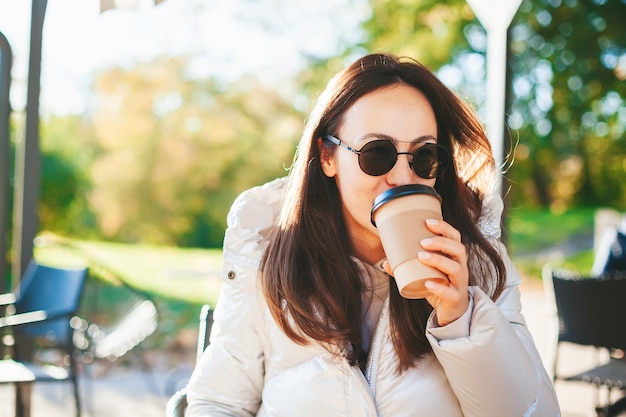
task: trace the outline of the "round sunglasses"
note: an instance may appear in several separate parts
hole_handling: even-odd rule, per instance
[[[388,140],[379,139],[368,142],[362,148],[358,150],[347,145],[337,138],[327,134],[323,139],[336,145],[341,146],[357,155],[360,168],[365,173],[372,176],[380,176],[389,172],[396,164],[398,155],[406,154],[412,156],[409,160],[409,165],[414,172],[420,177],[424,179],[431,179],[436,178],[438,171],[446,168],[450,159],[449,154],[443,146],[435,143],[426,143],[413,152],[399,152],[394,144]]]

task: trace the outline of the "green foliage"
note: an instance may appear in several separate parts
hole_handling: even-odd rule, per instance
[[[121,241],[203,247],[221,247],[227,212],[236,195],[247,188],[286,174],[285,167],[289,166],[302,125],[302,116],[276,92],[264,87],[255,78],[244,78],[231,85],[221,85],[211,78],[197,79],[187,76],[188,59],[182,58],[164,58],[153,62],[140,64],[128,70],[116,68],[105,71],[96,79],[95,90],[98,104],[94,108],[91,141],[82,145],[86,163],[77,167],[89,182],[89,189],[81,196],[96,220],[95,229],[102,238]],[[61,201],[53,191],[46,192],[47,198],[62,206],[53,207],[60,218],[68,212],[59,208],[67,205],[72,188],[81,188],[68,182],[65,186],[67,198]],[[72,229],[56,228],[51,220],[45,223],[47,229],[65,234]],[[65,179],[56,174],[50,179],[57,184]],[[60,149],[66,155],[74,154]]]
[[[370,19],[365,22],[363,26],[369,37],[358,47],[368,51],[385,51],[400,55],[406,55],[414,58],[431,68],[436,69],[452,61],[456,55],[469,49],[467,39],[463,35],[465,26],[475,21],[473,13],[465,0],[454,0],[443,2],[432,0],[413,1],[409,0],[371,0],[372,11]]]
[[[90,144],[93,139],[91,131],[85,120],[77,116],[71,116],[61,117],[53,116],[43,124],[41,146],[41,195],[39,209],[40,226],[43,230],[56,231],[60,233],[80,235],[84,238],[97,235],[94,229],[94,215],[89,206],[87,199],[90,186],[89,177],[89,165],[92,159],[90,152]]]
[[[468,78],[467,56],[484,66],[485,34],[465,0],[454,0],[443,3],[432,0],[370,0],[371,11],[358,36],[337,40],[346,49],[335,57],[309,56],[309,67],[274,89],[249,75],[231,83],[192,74],[190,57],[164,57],[127,68],[110,68],[95,76],[93,103],[89,115],[52,117],[43,124],[42,228],[60,234],[120,241],[196,247],[221,247],[227,211],[238,192],[285,174],[311,104],[332,74],[365,52],[383,51],[412,56],[434,70],[454,68],[459,79],[454,88],[480,106],[484,83]],[[515,160],[508,173],[511,206],[540,207],[562,212],[571,207],[604,206],[626,209],[626,107],[623,100],[626,95],[626,33],[621,26],[626,7],[625,0],[524,0],[511,29],[511,114],[507,120],[517,145],[513,150]]]
[[[189,63],[186,58],[163,58],[153,62],[140,64],[130,69],[113,68],[97,76],[95,87],[96,99],[91,119],[82,119],[76,116],[54,117],[47,121],[42,132],[42,198],[40,210],[42,229],[61,234],[121,241],[200,247],[220,247],[222,242],[227,212],[235,197],[245,189],[286,174],[303,124],[303,116],[293,108],[289,101],[250,76],[224,86],[211,78],[193,79],[186,75]]]
[[[623,18],[626,14],[626,1],[575,0],[561,1],[538,0],[524,2],[512,29],[512,64],[514,98],[510,123],[519,129],[520,143],[515,151],[516,161],[510,173],[513,182],[521,187],[521,192],[513,192],[514,200],[562,210],[571,206],[595,206],[604,205],[622,209],[626,208],[626,184],[623,180],[626,170],[626,136],[626,33],[623,28]]]

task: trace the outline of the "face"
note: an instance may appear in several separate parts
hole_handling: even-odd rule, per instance
[[[350,147],[360,150],[366,143],[379,139],[391,140],[396,146],[398,152],[413,152],[424,144],[437,142],[437,127],[434,112],[426,97],[418,90],[407,85],[399,84],[367,94],[355,102],[345,113],[337,138]],[[357,155],[343,147],[338,146],[332,154],[322,150],[322,167],[326,176],[334,178],[337,184],[347,225],[357,256],[373,264],[385,256],[376,229],[371,223],[370,215],[373,202],[376,196],[388,189],[396,186],[410,184],[421,184],[433,187],[436,180],[420,178],[409,166],[410,155],[401,154],[393,167],[388,173],[378,176],[372,176],[363,172],[359,166]]]

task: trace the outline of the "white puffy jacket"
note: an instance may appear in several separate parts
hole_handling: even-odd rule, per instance
[[[188,416],[333,417],[406,417],[413,416],[454,417],[458,416],[493,417],[554,417],[560,415],[554,390],[522,316],[519,289],[520,278],[498,237],[502,203],[499,197],[488,197],[479,226],[501,251],[508,271],[508,282],[505,290],[495,303],[478,288],[470,287],[470,305],[466,314],[447,326],[437,328],[430,319],[427,329],[427,336],[434,352],[421,361],[418,367],[405,372],[400,376],[396,373],[397,359],[390,339],[388,303],[384,304],[371,344],[366,373],[315,343],[304,346],[294,343],[276,325],[264,300],[257,276],[259,262],[267,243],[266,238],[277,218],[284,180],[280,179],[244,192],[235,202],[228,217],[228,228],[225,236],[223,283],[215,313],[210,346],[197,364],[188,387]]]

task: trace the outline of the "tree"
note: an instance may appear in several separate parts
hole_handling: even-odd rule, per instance
[[[232,85],[221,85],[212,78],[194,79],[186,75],[189,62],[186,58],[162,58],[156,61],[135,66],[129,70],[112,69],[99,76],[95,87],[97,95],[94,123],[98,147],[91,170],[92,190],[89,196],[90,204],[97,216],[99,227],[105,237],[130,242],[145,242],[186,246],[221,246],[227,211],[236,195],[244,189],[284,174],[293,156],[295,141],[302,127],[302,119],[289,103],[273,91],[263,87],[252,77],[242,79]]]
[[[522,197],[532,197],[537,204],[561,210],[571,205],[607,205],[626,209],[626,185],[623,180],[626,173],[626,102],[626,33],[623,28],[623,20],[626,15],[626,2],[622,0],[538,0],[524,2],[512,31],[512,63],[514,100],[509,125],[519,130],[520,140],[511,177],[522,186],[524,193],[517,194],[516,201],[520,203]]]
[[[41,229],[66,234],[75,234],[84,238],[96,236],[94,213],[90,210],[86,196],[90,190],[89,169],[93,156],[90,145],[93,141],[93,132],[87,120],[75,115],[69,115],[64,117],[54,116],[50,117],[42,123],[42,164],[41,199],[39,207],[39,214]]]
[[[227,210],[237,194],[244,189],[286,173],[310,106],[331,75],[366,52],[384,51],[411,56],[437,72],[448,85],[483,113],[486,34],[464,0],[452,0],[444,4],[431,0],[370,0],[371,13],[351,36],[339,36],[334,49],[344,51],[330,58],[322,53],[303,52],[310,63],[292,79],[269,87],[250,74],[232,82],[191,71],[195,56],[171,58],[164,57],[129,68],[111,68],[98,75],[94,86],[95,98],[90,116],[64,120],[54,117],[46,124],[47,168],[60,173],[44,178],[44,224],[53,228],[90,227],[102,237],[130,242],[144,242],[193,246],[221,246]],[[510,203],[563,209],[571,205],[599,205],[626,206],[625,162],[626,90],[626,34],[620,26],[626,10],[626,0],[537,0],[523,2],[511,29],[511,112],[507,120],[513,137],[520,140],[513,147],[515,159],[507,175],[511,182]],[[257,15],[258,25],[270,27],[277,22],[274,14]],[[278,18],[279,22],[292,15],[296,9],[286,2]],[[63,224],[69,210],[75,211],[77,223]]]
[[[399,55],[406,55],[414,58],[435,70],[451,62],[458,55],[471,49],[464,32],[472,30],[472,25],[477,24],[473,13],[465,0],[452,0],[444,2],[433,0],[410,1],[404,0],[393,1],[379,0],[371,0],[372,14],[363,26],[369,37],[356,47],[371,51],[383,50]]]
[[[513,140],[511,166],[505,176],[511,182],[510,201],[513,205],[535,205],[562,210],[571,205],[609,205],[621,208],[626,207],[625,161],[626,147],[626,111],[624,101],[626,94],[626,33],[623,29],[623,20],[626,15],[626,0],[526,0],[522,4],[510,31],[512,48],[510,60],[512,79],[511,112],[507,120]],[[372,16],[362,25],[366,34],[362,42],[349,49],[342,57],[379,50],[415,57],[427,66],[438,72],[447,84],[476,107],[479,113],[483,112],[485,34],[464,0],[449,1],[444,4],[430,0],[371,0]]]

